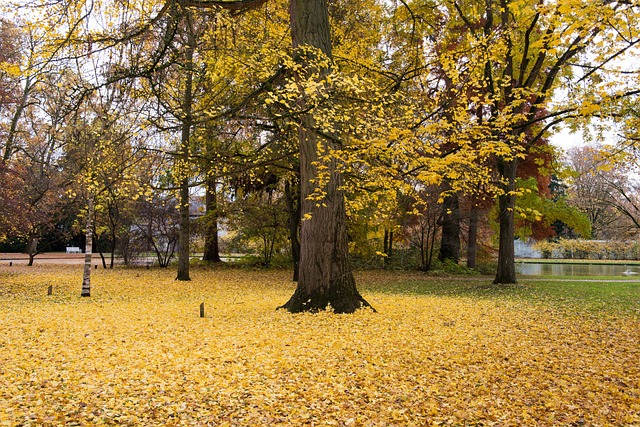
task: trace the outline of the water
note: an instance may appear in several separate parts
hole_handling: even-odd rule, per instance
[[[617,276],[621,278],[626,277],[636,277],[640,280],[640,265],[634,264],[609,264],[595,263],[591,264],[587,263],[574,264],[568,263],[529,263],[517,262],[517,272],[522,275],[541,276]]]

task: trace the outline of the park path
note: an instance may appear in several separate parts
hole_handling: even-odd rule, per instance
[[[51,253],[45,253],[37,255],[34,260],[34,264],[84,264],[84,253],[74,254],[69,254],[62,252],[53,252]],[[29,258],[27,254],[21,253],[0,253],[0,265],[7,265],[11,263],[14,265],[24,265],[28,264]],[[98,254],[93,254],[91,259],[101,262],[100,255]]]
[[[80,265],[84,263],[84,254],[69,254],[62,252],[54,252],[50,253],[45,253],[37,255],[34,261],[34,265],[41,264],[53,264]],[[532,277],[533,276],[523,277],[518,278],[519,283],[542,281],[567,282],[604,283],[640,283],[640,278],[600,279],[596,278],[590,279],[586,278],[574,279],[570,277],[562,278]],[[0,253],[0,266],[6,266],[12,263],[12,265],[27,265],[29,260],[28,255],[22,253]],[[482,281],[491,280],[490,276],[483,277],[449,276],[445,279],[452,280],[465,280]],[[101,259],[99,254],[93,254],[92,259],[94,263],[101,264]]]

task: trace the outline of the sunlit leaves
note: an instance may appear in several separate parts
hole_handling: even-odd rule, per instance
[[[481,282],[466,285],[424,280],[424,275],[407,274],[361,273],[357,280],[379,312],[362,311],[345,317],[326,313],[297,315],[273,311],[292,292],[287,273],[194,270],[191,283],[179,283],[159,270],[97,270],[94,275],[94,295],[90,301],[78,298],[74,279],[80,271],[74,267],[37,268],[26,271],[1,267],[0,392],[0,422],[9,425],[52,425],[77,423],[83,425],[482,425],[634,425],[640,422],[640,374],[637,363],[638,313],[588,312],[542,300],[534,302],[517,297],[535,284],[500,291],[483,289]],[[198,318],[198,305],[205,300],[206,318]],[[46,298],[46,286],[54,285],[54,295]],[[458,291],[468,285],[469,292]]]

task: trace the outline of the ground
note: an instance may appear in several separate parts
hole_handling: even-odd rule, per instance
[[[514,287],[491,287],[488,279],[432,279],[418,273],[360,272],[356,277],[361,293],[379,311],[362,310],[350,316],[327,313],[293,315],[275,308],[287,300],[295,287],[288,272],[194,269],[191,282],[175,282],[173,271],[137,269],[93,270],[92,298],[80,298],[82,265],[0,266],[0,267],[0,425],[96,425],[187,426],[332,425],[355,426],[493,425],[500,426],[541,425],[640,426],[640,291],[638,283],[614,284],[582,298],[579,283],[523,283]],[[199,318],[199,303],[205,302],[205,318]],[[554,292],[557,286],[567,286],[566,294]],[[53,296],[47,296],[48,285],[53,285]]]

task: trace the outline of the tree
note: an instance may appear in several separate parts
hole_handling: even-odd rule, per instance
[[[218,200],[218,192],[216,179],[212,176],[208,176],[205,183],[205,202],[206,212],[201,222],[203,226],[204,230],[205,239],[203,257],[203,261],[216,262],[221,262],[219,250],[219,246],[218,223],[220,215]]]
[[[300,278],[297,291],[285,307],[291,311],[314,310],[325,309],[329,304],[337,312],[351,312],[367,304],[357,291],[347,260],[348,254],[343,182],[335,161],[329,167],[329,175],[333,175],[323,190],[322,200],[308,198],[316,193],[316,184],[312,182],[318,175],[317,165],[313,163],[319,159],[318,147],[326,151],[340,147],[330,133],[321,135],[316,116],[304,109],[313,107],[313,102],[301,96],[296,105],[303,113],[296,118],[299,138],[302,210],[306,215],[301,226],[301,245]],[[59,2],[49,8],[69,16],[69,25],[60,29],[61,39],[104,49],[143,36],[142,40],[150,35],[149,30],[161,22],[169,22],[158,48],[147,62],[143,63],[138,56],[132,57],[133,67],[128,67],[129,76],[148,76],[163,68],[169,62],[160,60],[166,55],[170,56],[176,53],[172,41],[180,28],[173,14],[180,9],[189,17],[192,8],[221,7],[228,9],[241,10],[263,4],[263,0],[209,1],[169,1],[160,7],[145,5],[122,15],[141,19],[137,22],[122,22],[118,25],[105,25],[109,30],[88,35],[79,34],[84,26],[76,25],[88,15],[83,4]],[[325,78],[329,71],[332,54],[327,0],[300,1],[294,0],[290,4],[290,12],[295,65],[289,69],[294,71],[296,80],[303,85],[331,88]],[[183,100],[180,104],[182,115],[182,142],[186,141],[191,130],[193,115],[189,108],[191,95],[185,90]],[[193,64],[189,57],[193,43],[188,42],[185,57],[187,88]],[[113,73],[111,81],[119,79],[118,73]],[[184,194],[186,186],[183,179],[181,187]],[[182,156],[189,156],[181,149]]]
[[[131,244],[139,251],[146,251],[151,250],[155,254],[158,264],[162,268],[167,268],[174,257],[179,246],[180,230],[180,215],[179,208],[180,201],[169,193],[157,192],[150,197],[143,197],[138,200],[136,209],[137,213],[132,225],[131,238]]]
[[[334,162],[329,165],[330,182],[326,186],[322,203],[312,199],[316,187],[312,180],[317,175],[316,168],[319,146],[328,151],[337,143],[318,136],[315,130],[316,126],[311,115],[301,116],[299,127],[301,192],[303,218],[300,236],[301,249],[298,285],[294,294],[282,307],[291,312],[324,310],[329,304],[336,313],[350,313],[368,304],[356,289],[355,281],[348,262],[348,248],[344,194],[341,188],[343,182]],[[327,4],[326,0],[291,0],[290,9],[293,46],[304,70],[298,77],[303,80],[314,79],[320,84],[327,84],[322,80],[328,73],[328,65],[317,64],[324,58],[331,59],[331,42]]]
[[[237,179],[236,184],[235,197],[236,201],[231,209],[229,217],[230,225],[237,229],[233,242],[240,243],[252,250],[256,249],[262,258],[262,266],[270,267],[274,254],[281,251],[284,245],[287,232],[287,223],[286,196],[282,180],[275,174],[266,170],[264,174],[256,181]]]
[[[442,1],[443,10],[449,18],[446,34],[457,34],[440,55],[445,71],[451,80],[460,84],[455,93],[467,100],[456,100],[476,117],[476,129],[482,131],[477,149],[489,151],[494,158],[499,179],[498,188],[499,222],[500,228],[498,262],[495,283],[514,283],[516,279],[513,245],[515,225],[514,215],[517,193],[516,180],[519,163],[528,156],[536,141],[554,125],[570,118],[591,116],[613,100],[627,95],[631,92],[612,90],[602,82],[601,74],[608,63],[634,46],[638,39],[633,22],[638,11],[636,5],[626,2],[601,1],[588,3],[540,2],[534,5],[525,1]],[[560,85],[569,86],[566,82],[573,82],[572,105],[550,108],[553,95]],[[600,43],[601,37],[609,37],[612,43]],[[579,65],[581,72],[574,72],[574,65]],[[591,85],[587,93],[581,85]],[[619,37],[623,33],[631,36]]]
[[[571,148],[567,153],[566,161],[572,172],[567,199],[570,205],[581,212],[587,217],[591,225],[594,238],[598,239],[609,240],[627,239],[631,233],[635,233],[637,226],[637,184],[634,179],[636,168],[630,160],[629,153],[622,153],[618,151],[618,155],[611,155],[611,150],[597,145]]]

